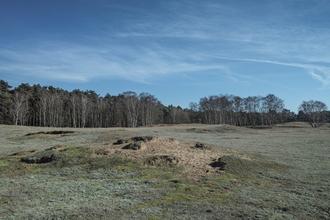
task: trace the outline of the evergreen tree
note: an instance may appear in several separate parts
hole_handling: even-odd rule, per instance
[[[3,80],[1,80],[0,83],[0,123],[2,124],[6,124],[11,123],[10,110],[10,109],[12,102],[10,91],[10,88],[13,88],[8,83]]]
[[[33,126],[41,126],[41,114],[40,103],[40,99],[42,91],[42,87],[39,84],[32,86],[31,96],[29,97],[30,121],[30,125]]]

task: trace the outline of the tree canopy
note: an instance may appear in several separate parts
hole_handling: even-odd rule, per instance
[[[299,111],[300,111],[304,114],[304,118],[311,126],[315,128],[322,124],[326,122],[326,112],[327,108],[326,104],[320,101],[317,101],[311,100],[309,101],[303,101],[301,105],[299,107]]]
[[[227,124],[239,126],[249,126],[254,128],[257,126],[262,126],[271,128],[278,123],[290,122],[299,120],[308,122],[314,127],[328,120],[330,115],[324,103],[316,101],[303,102],[299,108],[299,115],[284,108],[284,101],[273,94],[270,94],[264,97],[260,96],[255,96],[241,97],[233,95],[211,95],[200,99],[199,103],[189,103],[189,109],[171,105],[165,106],[154,96],[148,93],[144,93],[138,94],[132,91],[128,91],[117,95],[111,95],[108,93],[103,97],[91,90],[82,91],[78,89],[72,91],[68,91],[50,86],[32,85],[23,83],[14,89],[6,82],[2,80],[0,82],[0,123],[8,124],[32,126],[59,127],[124,127],[153,126],[157,124],[179,124],[184,123]]]

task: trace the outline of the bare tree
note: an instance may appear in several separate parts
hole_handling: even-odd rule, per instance
[[[200,116],[199,111],[199,107],[197,103],[191,102],[189,104],[189,112],[190,122],[193,123],[201,123],[201,118],[198,116]]]
[[[183,124],[190,123],[190,121],[188,109],[183,109],[179,106],[176,107],[171,105],[170,107],[169,105],[169,113],[170,119],[171,119],[169,123],[172,124]]]
[[[222,118],[222,113],[223,115],[222,109],[222,105],[221,101],[222,101],[219,96],[213,95],[211,96],[209,96],[209,102],[211,110],[210,115],[212,125],[213,124],[221,124]]]
[[[221,118],[220,124],[229,124],[231,123],[230,116],[231,107],[231,103],[229,99],[228,95],[220,95],[219,98],[220,102],[220,106]]]
[[[327,108],[326,104],[320,101],[317,101],[311,100],[307,102],[305,101],[303,101],[298,110],[303,112],[305,114],[305,118],[312,127],[315,128],[319,126],[324,123],[325,119],[325,112],[327,109]]]
[[[105,120],[106,116],[105,118],[106,106],[106,100],[104,98],[100,97],[97,99],[96,106],[96,114],[97,118],[96,123],[95,121],[97,127],[104,127],[105,125]]]
[[[78,99],[76,95],[73,92],[70,96],[70,101],[72,109],[72,120],[73,124],[72,122],[74,128],[78,127],[77,126],[77,118],[76,120],[77,116],[76,117],[77,113],[77,99]]]
[[[82,94],[81,99],[81,116],[82,128],[85,128],[86,124],[86,120],[89,106],[89,103],[88,96],[84,94]]]
[[[24,115],[23,113],[25,109],[27,100],[27,98],[24,94],[17,92],[16,91],[13,95],[13,100],[12,113],[14,117],[14,124],[17,125],[18,125],[18,121],[20,120],[22,124],[23,115]]]
[[[170,115],[172,120],[172,123],[175,124],[177,123],[177,118],[179,110],[178,111],[177,107],[172,107],[170,111]]]
[[[20,112],[19,121],[20,121],[20,125],[26,125],[28,120],[28,116],[27,118],[29,110],[28,100],[27,97],[25,102],[23,102],[22,109]]]
[[[210,100],[206,97],[202,98],[201,98],[199,102],[199,109],[202,114],[203,114],[204,118],[204,123],[207,124],[211,124],[211,109]]]
[[[188,109],[183,109],[179,106],[175,109],[177,110],[176,123],[179,124],[186,124],[190,123],[190,121]]]
[[[127,126],[132,127],[136,127],[138,122],[138,118],[140,110],[140,103],[136,93],[135,92],[127,91],[129,92],[125,92],[121,95],[123,95],[123,99],[122,99],[124,107],[125,107],[125,111],[127,119]]]
[[[281,113],[279,118],[280,118],[281,123],[291,122],[296,121],[297,117],[297,115],[293,112],[291,112],[291,111],[287,109],[283,109],[283,111]]]
[[[204,116],[204,122],[207,124],[232,124],[233,114],[233,110],[234,106],[233,102],[232,97],[231,97],[227,95],[212,95],[207,98],[207,97],[200,99],[199,105],[199,109],[200,111]]]
[[[234,125],[235,124],[234,121],[234,96],[232,95],[226,95],[228,102],[227,111],[229,115],[230,120],[228,121],[230,125]]]
[[[262,99],[262,106],[267,117],[268,125],[271,129],[276,124],[276,120],[278,113],[282,112],[283,108],[284,108],[284,104],[283,100],[279,98],[272,94],[270,94],[268,95]]]
[[[260,105],[261,97],[257,96],[250,96],[244,99],[245,106],[245,110],[249,119],[250,123],[254,129],[256,125],[260,109]]]
[[[238,96],[234,96],[233,99],[232,106],[233,106],[232,108],[233,110],[236,123],[236,126],[242,126],[242,114],[244,109],[243,100],[242,98]]]
[[[54,106],[54,111],[53,125],[57,127],[62,127],[63,125],[63,117],[62,119],[63,112],[64,106],[63,108],[63,103],[64,99],[63,98],[59,92],[57,92],[53,95],[55,95]]]
[[[40,97],[40,106],[42,114],[43,120],[43,126],[47,126],[46,117],[47,108],[49,96],[48,92],[45,91],[45,93],[44,91]]]
[[[159,101],[152,95],[148,93],[141,93],[139,96],[140,103],[141,107],[141,112],[140,110],[142,125],[145,126],[154,126],[156,120],[159,115],[160,111],[159,104],[158,106]]]

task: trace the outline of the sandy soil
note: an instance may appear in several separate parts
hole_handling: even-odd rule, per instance
[[[137,161],[146,166],[156,167],[163,166],[168,167],[174,165],[184,167],[182,174],[183,177],[192,178],[197,178],[202,175],[209,174],[222,173],[225,171],[211,167],[210,164],[225,155],[235,154],[235,152],[205,145],[206,146],[199,147],[198,143],[180,142],[174,139],[163,138],[157,137],[153,137],[152,140],[141,143],[141,149],[133,150],[123,148],[134,142],[130,141],[118,145],[112,144],[92,147],[93,155],[98,156],[120,157],[126,160],[132,160]],[[149,163],[144,162],[149,160]]]

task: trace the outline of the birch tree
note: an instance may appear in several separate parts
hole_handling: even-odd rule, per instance
[[[85,128],[86,124],[86,120],[88,111],[88,106],[89,108],[88,104],[89,104],[88,96],[84,94],[82,94],[81,97],[81,118],[82,128]]]
[[[268,123],[268,125],[271,129],[276,123],[276,119],[278,114],[283,111],[284,105],[284,101],[281,99],[272,94],[270,94],[268,95],[262,99],[262,104],[266,114]]]
[[[318,127],[325,122],[325,115],[327,108],[326,104],[320,101],[317,101],[312,100],[308,101],[303,101],[298,110],[303,112],[305,115],[305,120],[314,128]]]
[[[122,100],[125,110],[127,121],[127,126],[132,127],[137,127],[139,113],[140,111],[140,103],[136,93],[131,91],[127,91],[129,92],[124,92],[122,95]]]
[[[18,125],[18,121],[22,122],[24,115],[25,110],[27,102],[27,99],[25,95],[18,92],[14,92],[13,97],[13,101],[12,112],[15,126],[16,125]]]

